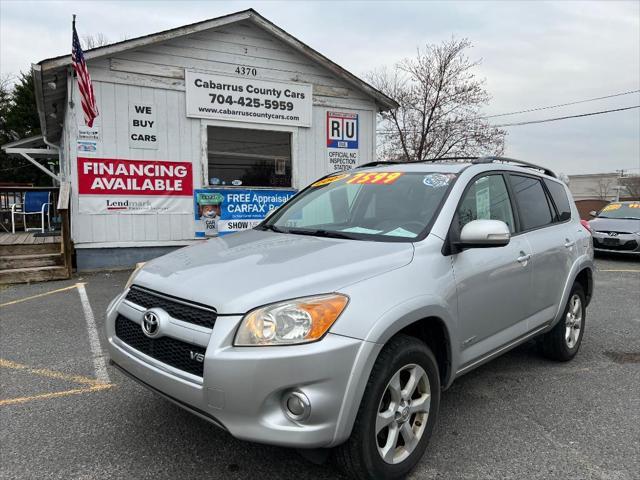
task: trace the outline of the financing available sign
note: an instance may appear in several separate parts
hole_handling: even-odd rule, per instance
[[[216,119],[271,124],[290,125],[310,127],[312,115],[312,86],[308,84],[259,80],[255,79],[216,74],[216,75],[193,72],[185,70],[186,98],[186,111],[188,117]]]
[[[141,213],[190,213],[192,209],[193,181],[192,166],[190,162],[93,158],[78,157],[78,178],[79,212],[93,214],[116,213],[134,214]]]
[[[195,190],[193,197],[196,229],[195,236],[199,238],[221,235],[248,229],[255,227],[265,218],[268,213],[277,208],[290,199],[295,194],[297,190],[289,189],[203,189]]]

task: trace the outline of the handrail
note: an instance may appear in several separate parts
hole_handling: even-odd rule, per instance
[[[71,277],[72,273],[72,262],[73,244],[71,238],[70,211],[69,211],[71,192],[71,186],[70,182],[62,182],[60,186],[57,207],[61,217],[61,236],[62,234],[61,250],[64,260],[64,264],[67,269],[68,276]]]

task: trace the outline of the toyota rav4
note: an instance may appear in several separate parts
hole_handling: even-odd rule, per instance
[[[304,189],[254,229],[212,239],[159,257],[134,271],[124,291],[108,307],[106,330],[112,363],[146,387],[241,439],[302,449],[329,449],[346,473],[355,478],[402,478],[420,461],[435,426],[442,391],[458,377],[534,337],[545,355],[557,361],[571,360],[579,350],[585,327],[585,311],[593,292],[593,246],[566,186],[549,170],[512,159],[485,157],[465,162],[373,164],[324,177]]]

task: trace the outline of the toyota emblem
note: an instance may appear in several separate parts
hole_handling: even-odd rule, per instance
[[[143,318],[142,326],[142,330],[145,335],[149,337],[154,337],[158,334],[160,325],[160,320],[158,315],[154,311],[149,310],[144,313]]]

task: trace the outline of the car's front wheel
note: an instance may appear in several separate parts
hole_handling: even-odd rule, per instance
[[[398,334],[385,346],[375,363],[361,403],[351,436],[347,442],[336,449],[336,459],[340,467],[351,477],[362,479],[393,479],[405,477],[423,455],[434,427],[440,401],[440,382],[437,363],[433,354],[424,343],[412,337]]]

